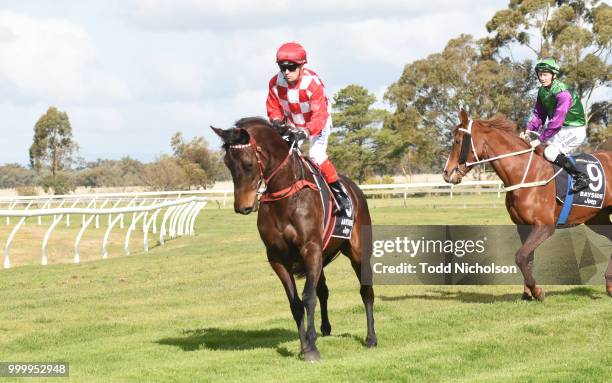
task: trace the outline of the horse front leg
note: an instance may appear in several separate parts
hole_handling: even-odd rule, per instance
[[[531,231],[531,226],[525,225],[517,225],[517,231],[519,235],[521,240],[521,244],[524,245]],[[523,292],[520,300],[530,301],[534,299],[530,290],[525,283],[523,286]],[[530,269],[533,264],[534,260],[534,250],[527,255],[526,263]]]
[[[555,230],[555,227],[551,225],[544,225],[540,226],[531,226],[530,231],[521,247],[517,252],[515,258],[515,262],[522,272],[524,279],[524,284],[533,298],[542,301],[545,295],[543,289],[536,286],[536,282],[532,273],[534,257],[533,253],[537,247],[553,234]],[[526,228],[522,230],[529,230]]]
[[[317,335],[315,327],[315,312],[317,297],[316,290],[322,270],[322,251],[321,246],[311,242],[306,244],[300,251],[303,258],[306,271],[306,281],[304,287],[302,299],[306,310],[307,319],[306,338],[306,345],[301,349],[305,361],[316,361],[320,359],[320,354],[316,346],[316,341]]]
[[[269,261],[271,266],[281,281],[285,290],[293,317],[297,327],[301,345],[301,351],[305,348],[308,342],[306,332],[304,326],[304,306],[297,293],[294,276],[287,270],[284,264],[273,261]]]

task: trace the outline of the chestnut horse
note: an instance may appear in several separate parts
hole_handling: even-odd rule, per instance
[[[443,173],[444,181],[458,185],[467,173],[477,164],[489,162],[506,187],[506,207],[513,222],[518,225],[518,230],[523,244],[516,254],[515,260],[524,277],[524,288],[523,299],[529,300],[533,298],[544,300],[544,291],[537,286],[532,271],[535,249],[555,232],[557,218],[561,212],[562,206],[556,203],[556,190],[553,166],[541,154],[541,148],[532,149],[529,144],[515,134],[516,126],[512,121],[500,116],[487,120],[469,120],[467,113],[461,109],[459,125],[453,128],[453,144]],[[601,209],[574,206],[568,219],[567,226],[585,224],[598,233],[609,237],[612,209],[612,152],[600,151],[593,154],[602,163],[608,182],[606,186],[605,199]],[[612,297],[612,257],[606,271],[606,286],[608,294]]]
[[[314,317],[317,295],[321,306],[321,332],[324,337],[332,333],[327,311],[328,290],[323,269],[340,251],[347,256],[360,282],[362,278],[361,270],[362,262],[369,259],[367,252],[371,252],[371,219],[364,195],[356,185],[345,177],[341,178],[353,202],[354,210],[354,226],[350,239],[332,238],[324,250],[323,245],[322,230],[324,217],[319,192],[307,186],[314,182],[312,174],[305,170],[303,159],[296,148],[288,144],[264,119],[253,117],[237,121],[234,128],[225,130],[211,127],[222,140],[225,153],[224,162],[231,172],[234,186],[234,210],[241,214],[248,214],[259,209],[257,226],[262,240],[266,247],[268,261],[283,284],[298,331],[301,344],[301,355],[308,361],[318,360],[320,355],[315,343],[317,335],[314,324]],[[376,347],[377,341],[374,326],[373,309],[374,295],[372,285],[362,284],[360,291],[366,312],[367,328],[366,347]],[[298,295],[294,274],[306,277],[301,300]],[[258,203],[258,191],[262,181],[266,187],[263,197],[278,196],[274,198],[266,198],[267,202]],[[307,316],[307,328],[304,327],[304,308]]]

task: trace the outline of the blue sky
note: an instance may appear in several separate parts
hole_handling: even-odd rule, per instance
[[[317,71],[327,86],[328,97],[351,83],[363,85],[381,98],[386,88],[399,77],[405,64],[442,49],[448,40],[462,33],[484,36],[486,22],[496,11],[505,7],[508,0],[467,1],[342,0],[338,1],[251,1],[241,0],[207,1],[192,0],[72,1],[2,0],[0,8],[0,163],[16,162],[26,164],[35,122],[51,105],[67,112],[72,124],[74,137],[80,146],[80,155],[86,159],[132,157],[144,161],[153,160],[157,155],[170,152],[169,142],[173,132],[180,131],[187,137],[204,136],[215,148],[219,143],[207,126],[230,127],[233,121],[245,116],[264,115],[268,81],[277,69],[274,60],[275,50],[285,41],[300,41],[308,51],[310,67]]]

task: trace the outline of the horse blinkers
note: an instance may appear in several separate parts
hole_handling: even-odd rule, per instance
[[[457,172],[461,177],[465,176],[470,169],[473,164],[468,163],[468,158],[470,151],[474,151],[474,155],[478,161],[478,159],[473,142],[471,133],[472,121],[470,121],[467,129],[463,128],[459,128],[457,129],[464,132],[463,137],[461,142],[461,146],[458,160],[457,165],[454,167],[453,172]]]
[[[468,154],[472,144],[472,137],[470,133],[464,133],[462,142],[461,147],[458,164],[461,165],[465,165],[467,161]]]

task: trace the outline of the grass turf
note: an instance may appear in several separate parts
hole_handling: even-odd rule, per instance
[[[144,253],[87,262],[78,265],[57,263],[44,267],[31,263],[0,272],[0,361],[69,361],[71,378],[48,378],[49,381],[117,382],[144,381],[174,382],[197,381],[362,381],[477,382],[497,381],[524,382],[603,382],[611,380],[612,300],[605,295],[603,287],[548,287],[546,303],[518,301],[521,286],[376,286],[375,318],[380,346],[374,350],[364,349],[365,315],[358,291],[359,285],[347,260],[341,257],[325,269],[331,297],[329,303],[332,336],[317,340],[323,361],[312,365],[298,359],[299,342],[282,286],[267,264],[255,225],[256,216],[236,216],[230,209],[208,208],[199,216],[196,236],[175,240]],[[509,223],[504,208],[400,206],[388,201],[387,205],[371,209],[375,224],[465,224],[465,216],[480,224]],[[69,230],[53,236],[59,242],[73,234]]]

